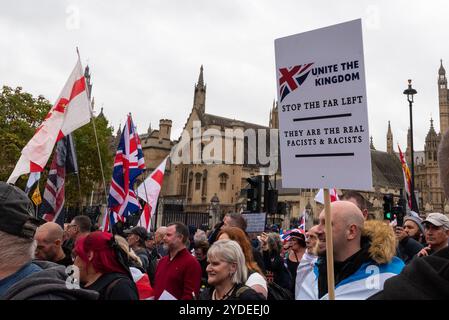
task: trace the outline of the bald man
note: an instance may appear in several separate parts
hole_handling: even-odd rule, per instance
[[[59,225],[53,222],[47,222],[39,227],[36,232],[34,239],[36,240],[37,244],[35,254],[35,258],[39,260],[51,261],[61,265],[68,266],[73,264],[72,258],[70,254],[65,252],[62,247],[64,231]]]
[[[157,252],[159,256],[159,257],[163,257],[167,255],[168,253],[168,249],[164,247],[163,241],[162,241],[167,232],[167,228],[166,226],[162,226],[158,228],[155,233],[155,243]]]
[[[393,229],[379,221],[372,221],[365,223],[363,213],[354,203],[347,201],[337,201],[331,203],[331,219],[334,261],[335,295],[336,299],[342,299],[359,300],[366,299],[383,289],[383,284],[385,280],[400,273],[404,265],[400,259],[394,256],[396,244]],[[325,214],[323,210],[319,217],[320,223],[315,231],[319,239],[318,248],[319,257],[312,272],[307,275],[295,297],[300,300],[309,300],[328,299],[326,253]],[[362,237],[363,228],[369,231],[370,237]]]

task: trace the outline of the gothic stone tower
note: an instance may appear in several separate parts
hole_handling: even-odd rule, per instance
[[[439,177],[439,173],[437,157],[438,147],[442,135],[436,133],[433,126],[433,120],[431,120],[430,128],[425,140],[424,153],[424,162],[417,162],[417,166],[415,168],[415,186],[416,190],[419,190],[419,200],[421,207],[427,212],[432,211],[443,212],[444,208],[444,199]]]
[[[439,104],[440,120],[440,132],[442,136],[449,127],[449,98],[447,86],[446,72],[442,64],[442,60],[440,60],[440,67],[438,73],[439,74],[438,79]]]
[[[387,153],[390,154],[394,154],[393,143],[393,137],[390,124],[390,121],[388,121],[387,141]]]

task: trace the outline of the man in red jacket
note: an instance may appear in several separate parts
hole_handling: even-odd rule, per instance
[[[155,282],[154,289],[155,299],[159,299],[162,293],[166,291],[179,300],[190,300],[198,297],[201,283],[201,269],[200,265],[195,257],[191,255],[187,249],[187,245],[189,237],[189,232],[187,226],[179,222],[174,222],[167,225],[167,232],[163,239],[165,245],[168,248],[169,254],[161,259],[158,264],[155,275]]]

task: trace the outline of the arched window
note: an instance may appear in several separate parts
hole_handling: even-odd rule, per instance
[[[188,169],[187,167],[183,167],[181,171],[181,180],[180,189],[180,193],[182,196],[186,196],[187,187],[188,177]]]
[[[225,173],[223,173],[219,175],[220,186],[220,190],[225,191],[227,186],[228,175]]]
[[[193,194],[193,174],[191,171],[189,174],[188,191],[189,197],[191,198]]]
[[[195,176],[195,190],[200,190],[201,182],[201,173],[196,173]]]
[[[204,170],[203,173],[202,178],[203,182],[202,189],[202,197],[206,197],[207,195],[207,170]]]

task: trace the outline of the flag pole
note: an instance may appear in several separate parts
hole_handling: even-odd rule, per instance
[[[81,213],[82,215],[82,196],[80,179],[79,174],[79,169],[77,163],[76,165],[76,171],[75,173],[77,177],[78,188]],[[75,161],[77,162],[77,158],[73,140],[73,137],[71,133],[67,136],[70,152],[72,152],[74,153],[73,157],[75,157],[74,160]]]
[[[108,203],[108,198],[107,194],[105,178],[102,161],[97,134],[95,122],[95,116],[94,118],[91,102],[91,94],[90,89],[86,82],[86,90],[88,94],[88,98],[91,116],[92,123],[93,125],[94,133],[97,149],[98,156],[99,158],[100,166],[102,177],[104,189],[104,193],[106,202],[106,206]],[[79,50],[77,46],[76,49],[79,58],[81,61]]]
[[[335,300],[335,290],[334,269],[333,246],[331,217],[330,200],[329,189],[324,187],[324,194],[325,216],[325,223],[326,245],[326,252],[327,272],[328,294],[329,300]]]
[[[146,186],[145,181],[148,176],[146,174],[147,169],[145,164],[145,170],[143,171],[144,177],[143,184],[145,193],[146,203],[147,205],[149,202]],[[134,122],[131,123],[133,123],[134,129],[134,134],[135,132],[134,138],[136,143],[136,147],[138,141],[136,135],[138,135],[137,131],[137,127],[134,124]],[[151,218],[150,216],[149,226],[147,226],[148,230],[151,224]],[[144,212],[144,210],[142,210],[141,214],[140,214],[139,219],[139,221],[141,216]],[[132,121],[132,118],[131,113],[129,113],[131,120]],[[151,211],[150,214],[151,216]],[[142,152],[143,153],[143,149]],[[143,154],[141,155],[143,156]],[[145,163],[145,159],[144,162]],[[144,209],[143,207],[142,209]],[[144,157],[143,158],[144,160]]]
[[[37,202],[36,205],[36,212],[35,217],[38,218],[39,216],[39,212],[38,210],[39,206],[38,208],[39,204]],[[37,183],[37,188],[39,188],[39,179]],[[39,192],[40,194],[40,189]]]

